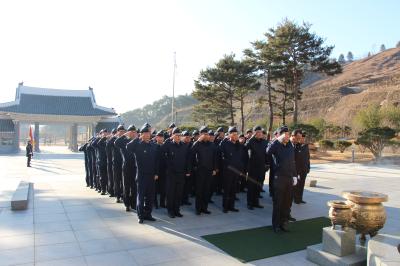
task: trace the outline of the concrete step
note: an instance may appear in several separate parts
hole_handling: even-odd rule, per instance
[[[27,209],[28,206],[29,196],[30,191],[33,190],[33,183],[25,182],[26,181],[21,181],[18,186],[12,197],[11,202],[11,209],[14,210],[23,210]]]

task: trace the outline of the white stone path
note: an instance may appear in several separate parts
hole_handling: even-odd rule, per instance
[[[222,214],[220,197],[214,197],[215,203],[210,205],[211,215],[195,216],[192,206],[183,208],[183,218],[171,219],[167,217],[165,209],[154,210],[157,222],[138,225],[135,213],[126,213],[122,204],[115,203],[113,199],[103,196],[85,187],[84,178],[83,155],[71,153],[62,148],[48,148],[44,153],[35,155],[31,168],[26,168],[23,154],[12,156],[0,156],[0,265],[119,265],[240,265],[240,262],[202,239],[202,235],[270,225],[271,221],[272,207],[270,198],[266,196],[260,201],[266,209],[250,211],[246,209],[245,194],[239,194],[240,200],[237,205],[241,212]],[[293,205],[292,215],[298,219],[305,219],[327,215],[326,200],[339,198],[341,191],[348,189],[360,189],[388,193],[390,201],[386,203],[388,219],[383,232],[400,232],[400,167],[392,165],[382,166],[371,166],[348,164],[325,164],[312,166],[312,176],[318,179],[318,187],[305,190],[305,199],[308,203],[304,205]],[[26,211],[12,212],[9,207],[9,200],[12,192],[20,180],[26,180],[34,183],[35,191]],[[249,265],[314,265],[305,259],[305,250],[249,263]]]

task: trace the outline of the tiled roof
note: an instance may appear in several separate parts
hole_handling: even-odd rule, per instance
[[[25,94],[19,94],[19,103],[17,102],[4,106],[0,106],[0,111],[5,112],[9,112],[31,114],[65,115],[86,116],[115,115],[115,112],[107,110],[106,108],[102,108],[94,107],[92,103],[92,99],[89,97],[42,95]]]
[[[0,103],[0,112],[20,113],[24,114],[47,115],[61,115],[84,116],[112,116],[116,114],[114,109],[104,107],[97,105],[92,88],[85,90],[67,90],[51,89],[35,87],[25,86],[21,82],[16,90],[15,101],[4,103]]]

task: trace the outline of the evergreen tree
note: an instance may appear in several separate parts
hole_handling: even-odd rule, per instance
[[[386,50],[386,48],[384,44],[383,43],[380,47],[380,52],[382,52]]]
[[[306,71],[323,73],[330,75],[341,73],[342,70],[340,64],[335,61],[330,60],[330,55],[334,46],[323,46],[325,40],[315,34],[310,32],[311,25],[307,23],[299,25],[292,21],[285,19],[275,29],[271,29],[266,34],[268,43],[278,56],[277,57],[278,65],[282,65],[283,71],[287,76],[285,82],[291,82],[286,85],[293,95],[293,123],[297,124],[299,107],[298,102],[301,96],[300,86],[305,76]]]
[[[354,58],[353,53],[350,51],[348,52],[346,57],[348,62],[353,62]]]
[[[345,58],[343,54],[340,54],[338,58],[338,63],[341,64],[345,64],[346,60],[345,62]]]

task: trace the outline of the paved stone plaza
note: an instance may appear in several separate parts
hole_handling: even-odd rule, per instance
[[[200,236],[208,234],[271,225],[272,205],[270,198],[265,195],[261,202],[266,208],[250,211],[246,209],[245,194],[239,194],[240,200],[236,203],[241,212],[222,214],[221,197],[214,197],[215,203],[210,206],[211,215],[196,216],[192,206],[182,208],[183,218],[169,219],[165,209],[154,210],[154,216],[158,222],[147,222],[143,225],[137,224],[137,218],[134,212],[126,213],[123,204],[117,204],[114,199],[101,195],[85,186],[83,154],[72,153],[63,148],[51,148],[41,147],[45,150],[33,158],[32,167],[27,169],[24,154],[0,157],[0,265],[119,265],[237,265],[241,263],[205,241]],[[319,181],[316,188],[306,188],[304,198],[308,204],[292,206],[292,215],[298,219],[305,219],[327,215],[328,209],[326,205],[327,200],[339,198],[341,191],[351,189],[370,190],[389,194],[389,202],[385,203],[388,216],[385,228],[381,232],[400,232],[400,165],[381,165],[331,164],[312,165],[311,176]],[[20,180],[34,182],[34,191],[26,211],[11,211],[9,201]],[[297,252],[252,262],[248,265],[314,265],[305,259],[305,250]]]

